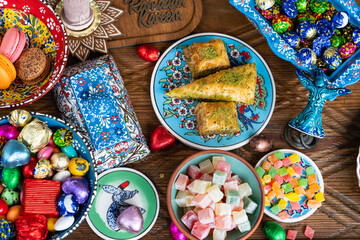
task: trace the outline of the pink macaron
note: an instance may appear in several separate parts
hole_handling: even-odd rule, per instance
[[[16,61],[22,52],[25,46],[26,41],[26,37],[25,34],[15,27],[11,27],[5,34],[2,40],[0,47],[0,53],[4,55],[13,63]]]

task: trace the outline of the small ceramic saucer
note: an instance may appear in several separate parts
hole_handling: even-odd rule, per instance
[[[142,173],[133,169],[127,168],[118,168],[114,169],[108,170],[99,175],[97,184],[98,190],[92,206],[86,219],[92,230],[101,238],[111,240],[119,239],[123,240],[125,239],[130,240],[140,239],[150,231],[157,219],[160,206],[158,194],[156,189],[152,182]],[[117,229],[114,219],[111,209],[116,206],[129,204],[139,207],[143,215],[144,222],[143,229],[139,234],[132,234],[124,230]]]

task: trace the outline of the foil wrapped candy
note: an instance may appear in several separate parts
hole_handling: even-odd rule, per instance
[[[24,145],[28,147],[31,153],[35,153],[39,151],[47,145],[52,135],[52,130],[48,127],[46,123],[36,118],[35,118],[23,128],[18,137],[18,141],[20,141],[25,144]]]

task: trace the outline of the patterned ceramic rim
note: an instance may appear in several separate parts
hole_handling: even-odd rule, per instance
[[[48,114],[44,114],[36,112],[30,112],[33,117],[37,117],[36,116],[48,118],[54,120],[63,124],[73,131],[73,133],[77,134],[86,147],[88,151],[91,158],[91,163],[93,167],[94,171],[94,189],[91,195],[91,199],[84,213],[77,221],[73,227],[68,229],[62,234],[50,239],[59,240],[60,240],[66,237],[77,229],[80,225],[85,219],[89,212],[95,198],[97,190],[97,180],[98,178],[97,173],[95,170],[95,159],[87,141],[74,127],[68,124],[64,121],[61,119]],[[9,116],[7,115],[0,118],[0,121],[7,120]]]
[[[316,174],[319,179],[319,184],[321,187],[320,192],[324,192],[324,181],[321,172],[313,160],[312,160],[306,155],[302,153],[295,150],[287,149],[278,149],[267,154],[260,159],[256,165],[255,168],[259,167],[267,158],[269,156],[275,153],[280,151],[286,153],[297,154],[302,158],[306,160],[310,165],[314,167]],[[301,221],[309,217],[314,213],[315,213],[317,209],[312,209],[303,215],[295,218],[290,218],[283,220],[281,218],[274,214],[265,207],[264,208],[264,213],[268,216],[272,218],[277,221],[287,223],[293,223]]]
[[[49,79],[46,84],[41,87],[28,98],[19,101],[14,103],[5,103],[4,105],[0,104],[0,109],[10,108],[24,106],[33,102],[44,96],[48,92],[49,92],[56,83],[60,78],[66,66],[68,58],[68,38],[66,32],[65,27],[59,15],[47,4],[46,0],[39,0],[38,2],[47,8],[53,15],[58,20],[57,25],[60,25],[62,31],[58,33],[63,35],[64,40],[61,44],[60,50],[63,54],[62,59],[59,59],[59,53],[58,55],[59,50],[57,50],[56,59],[53,69],[57,69],[57,72],[54,71]],[[49,29],[48,23],[44,23],[48,28],[52,35],[54,35],[54,30]],[[6,7],[13,8],[15,7],[9,6],[3,6]],[[23,0],[16,0],[21,1]],[[17,9],[20,10],[22,9]]]
[[[145,231],[139,235],[132,238],[128,238],[127,240],[135,240],[140,239],[146,235],[152,228],[156,222],[159,213],[160,207],[160,205],[159,196],[155,186],[152,182],[147,176],[140,172],[134,169],[125,167],[119,167],[121,168],[116,168],[107,170],[103,172],[98,176],[98,180],[99,180],[104,176],[110,173],[120,171],[128,171],[137,174],[148,182],[155,194],[156,198],[157,207],[156,212],[154,218],[151,223]],[[93,224],[89,216],[90,215],[86,215],[86,220],[91,229],[100,237],[107,240],[115,240],[115,238],[111,238],[106,236],[99,231]]]
[[[257,181],[262,195],[261,198],[261,208],[259,216],[251,230],[241,237],[239,240],[244,240],[250,237],[256,230],[259,226],[262,219],[265,207],[265,198],[263,186],[260,179],[258,175],[254,169],[246,160],[239,156],[233,153],[221,150],[208,150],[204,151],[201,151],[188,157],[180,163],[171,176],[168,184],[166,196],[167,196],[167,205],[168,211],[172,220],[179,230],[186,235],[186,237],[192,240],[198,240],[190,234],[180,225],[179,220],[175,216],[173,208],[171,203],[174,199],[171,199],[171,194],[173,183],[175,182],[175,178],[180,171],[181,171],[185,164],[186,164],[193,159],[206,154],[220,154],[229,156],[234,158],[244,164],[252,172],[255,177]]]
[[[216,149],[229,151],[240,147],[247,144],[250,140],[250,138],[255,136],[261,133],[267,125],[270,120],[274,110],[276,98],[276,92],[275,83],[271,71],[266,62],[261,56],[258,52],[249,45],[243,41],[227,34],[209,32],[205,33],[194,34],[181,39],[176,42],[169,47],[167,49],[162,55],[157,62],[155,66],[151,77],[150,90],[151,100],[154,111],[158,119],[163,126],[180,141],[184,144],[197,149],[203,150],[207,150]],[[187,140],[177,133],[170,127],[168,125],[163,118],[156,105],[154,91],[155,77],[158,70],[162,61],[167,55],[171,50],[184,41],[201,36],[217,36],[231,39],[238,42],[242,44],[255,54],[260,60],[262,62],[268,73],[272,84],[273,97],[270,108],[269,113],[263,125],[250,137],[238,143],[228,146],[210,147],[191,142],[192,141]]]

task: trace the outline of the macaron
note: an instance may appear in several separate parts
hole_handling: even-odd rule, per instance
[[[16,72],[15,68],[13,64],[8,58],[1,54],[0,55],[0,89],[7,89],[14,80],[15,80],[16,76]]]
[[[32,85],[39,83],[45,79],[48,75],[50,71],[50,61],[48,57],[44,53],[41,49],[37,48],[29,48],[24,51],[16,62],[15,65],[17,75],[25,84]]]
[[[23,50],[25,46],[26,41],[26,37],[24,33],[15,27],[12,27],[6,32],[2,40],[0,47],[0,54],[2,54],[5,56],[13,63],[18,59]]]

